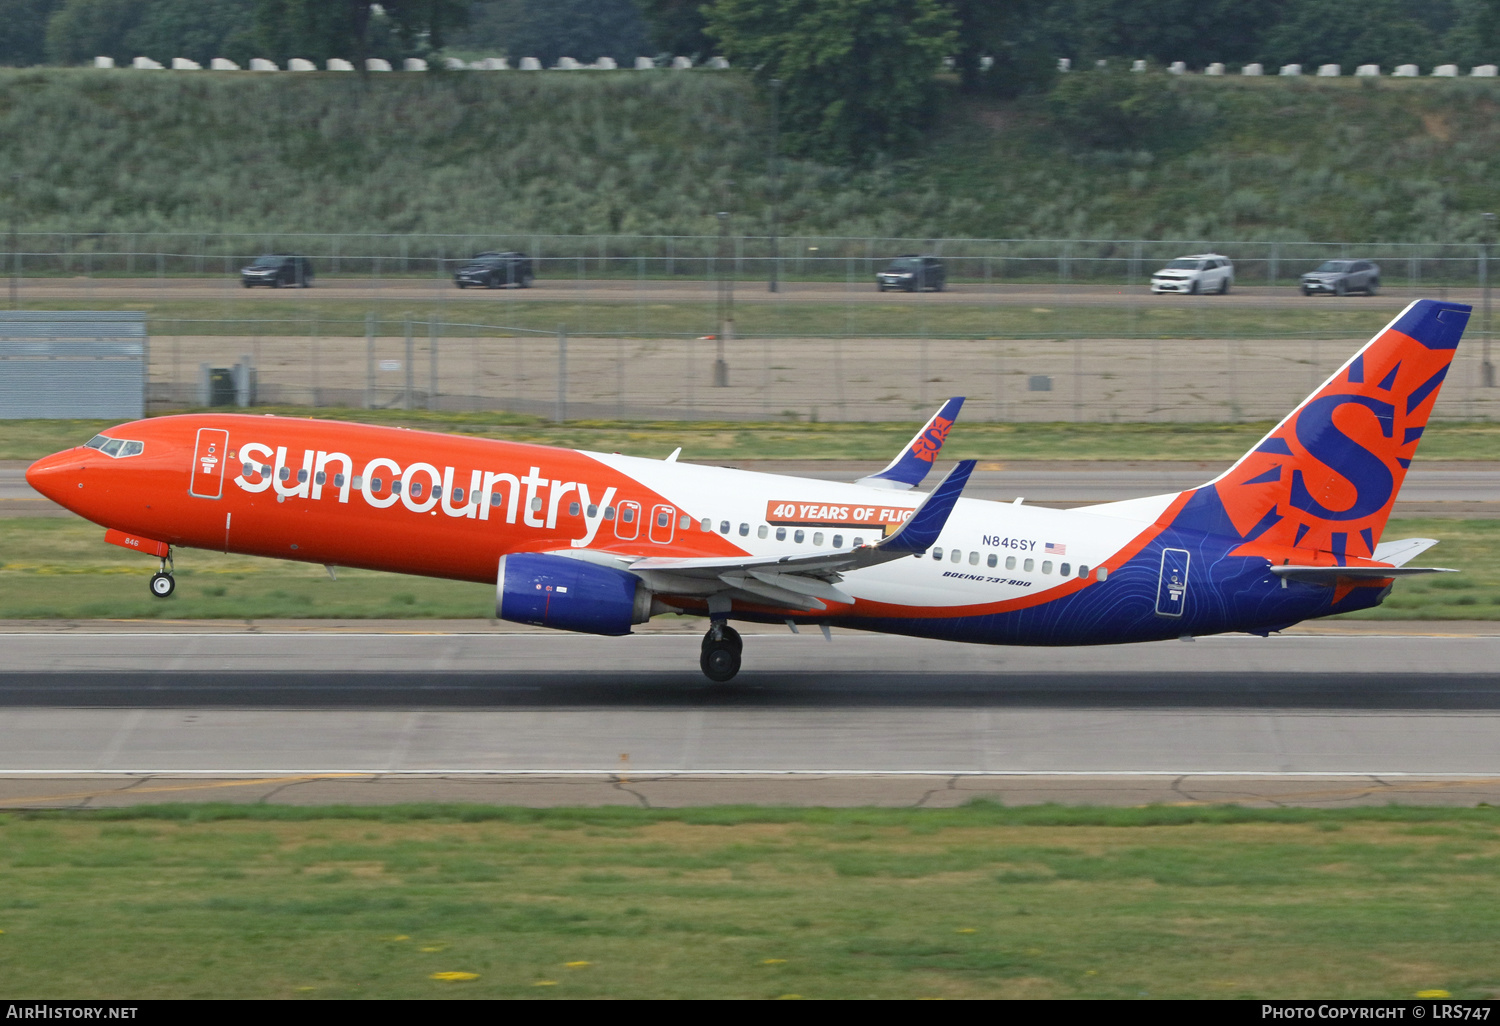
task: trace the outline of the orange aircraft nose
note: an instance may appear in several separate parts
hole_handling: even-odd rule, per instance
[[[27,482],[32,488],[53,501],[70,508],[77,502],[83,483],[85,459],[78,449],[70,449],[47,456],[33,463],[27,470],[25,476]]]

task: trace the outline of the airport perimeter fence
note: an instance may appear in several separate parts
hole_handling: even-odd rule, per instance
[[[919,422],[950,395],[966,395],[965,419],[1008,422],[1229,422],[1278,419],[1340,367],[1365,339],[1045,339],[655,338],[585,335],[429,319],[369,317],[356,324],[309,320],[298,334],[285,322],[203,322],[199,335],[185,330],[152,340],[147,403],[154,412],[217,404],[512,412],[555,420],[703,420],[733,422],[878,421]],[[1500,416],[1500,389],[1485,386],[1482,346],[1461,347],[1434,416],[1442,420],[1487,420]]]
[[[375,280],[445,277],[475,254],[488,251],[522,251],[532,258],[538,279],[642,281],[727,278],[740,282],[858,282],[866,286],[895,255],[921,253],[943,258],[950,282],[963,285],[1041,284],[1145,285],[1152,272],[1173,258],[1207,251],[1227,255],[1234,263],[1239,286],[1286,286],[1327,259],[1370,259],[1380,264],[1382,285],[1391,289],[1475,288],[1488,283],[1490,256],[1484,243],[1367,243],[1238,241],[1230,239],[1013,239],[726,235],[691,236],[496,234],[451,235],[267,233],[263,234],[22,232],[6,236],[6,273],[24,278],[75,277],[177,278],[231,276],[258,255],[272,253],[310,256],[319,277]]]

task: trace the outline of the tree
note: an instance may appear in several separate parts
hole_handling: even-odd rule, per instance
[[[11,66],[24,66],[44,63],[46,59],[46,28],[48,19],[62,5],[62,0],[0,0],[0,64]]]
[[[707,20],[704,10],[704,0],[637,0],[637,6],[650,28],[650,38],[657,52],[698,57],[706,56],[712,44],[705,32]]]
[[[552,66],[560,56],[570,56],[587,63],[606,55],[628,61],[649,51],[647,28],[633,0],[541,0],[528,5],[511,35],[509,50],[511,57],[535,56],[546,66]]]
[[[1062,49],[1057,38],[1060,34],[1058,20],[1054,15],[1057,0],[946,0],[959,24],[958,45],[954,54],[962,91],[1007,97],[1047,89],[1055,74],[1057,57]],[[991,62],[987,69],[984,65],[984,57]]]
[[[936,73],[957,42],[953,12],[936,0],[718,0],[706,9],[708,36],[720,42],[722,52],[738,66],[751,68],[762,83],[776,77],[783,82],[780,107],[783,136],[788,151],[837,162],[859,161],[909,148],[931,120]]]
[[[367,56],[379,56],[391,59],[431,54],[445,46],[447,33],[465,24],[470,6],[467,0],[387,0],[378,4],[363,0],[255,0],[255,39],[266,57],[282,62],[292,57],[301,57],[321,63],[335,56],[355,61],[359,67]]]

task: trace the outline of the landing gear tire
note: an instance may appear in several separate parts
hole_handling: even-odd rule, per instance
[[[175,589],[175,580],[172,574],[165,572],[156,572],[150,579],[149,587],[152,595],[158,598],[165,598],[170,597]]]
[[[732,628],[722,624],[715,624],[703,638],[700,660],[700,667],[705,676],[717,683],[723,683],[732,679],[741,669],[743,643],[739,634]]]

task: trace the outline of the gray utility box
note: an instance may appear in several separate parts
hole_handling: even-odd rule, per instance
[[[213,367],[206,363],[200,364],[200,372],[198,405],[205,407],[230,406],[247,407],[255,404],[258,376],[249,356],[230,367]]]
[[[0,311],[0,419],[90,419],[129,420],[143,418],[150,352],[143,311]]]

